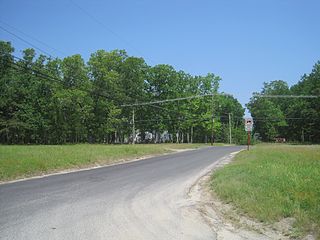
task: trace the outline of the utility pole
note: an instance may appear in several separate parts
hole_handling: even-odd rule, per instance
[[[212,94],[212,121],[211,136],[211,146],[213,146],[214,140],[214,97]]]
[[[211,134],[211,144],[213,147],[214,139],[214,116],[212,113],[212,127],[211,131],[212,129]]]
[[[229,115],[229,143],[232,144],[232,138],[231,123],[231,113],[227,114]]]
[[[132,123],[132,144],[135,144],[135,111],[133,107]]]

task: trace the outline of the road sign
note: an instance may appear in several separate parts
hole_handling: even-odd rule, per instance
[[[250,132],[252,131],[253,127],[253,119],[251,118],[246,118],[245,121],[245,131]]]
[[[251,134],[253,127],[253,119],[251,118],[246,118],[245,121],[245,130],[248,134],[247,145],[247,150],[249,150],[250,143],[251,139]]]
[[[252,125],[246,125],[245,128],[246,133],[247,132],[251,132],[253,128]]]

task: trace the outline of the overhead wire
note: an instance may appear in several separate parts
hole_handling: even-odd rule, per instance
[[[171,99],[160,100],[156,101],[146,102],[137,103],[129,104],[124,104],[120,106],[125,107],[140,106],[151,105],[163,103],[176,101],[185,100],[191,99],[204,97],[209,96],[214,96],[218,95],[227,96],[232,96],[231,94],[221,93],[214,93],[212,94],[206,94],[191,96],[187,97],[183,97]]]
[[[27,44],[43,53],[51,58],[53,58],[51,54],[40,48],[28,41],[23,38],[12,32],[0,25],[0,29],[1,29],[6,32],[17,38]],[[84,12],[85,12],[98,22],[105,27],[106,27],[104,24],[97,19],[84,9],[82,8],[71,0],[70,1]],[[46,78],[46,79],[50,78],[51,80],[53,79],[52,76],[50,76],[41,72],[31,68],[32,71],[39,75]],[[53,48],[47,44],[34,38],[30,36],[27,36],[31,38],[32,38],[38,42],[49,47],[58,51],[60,51],[54,48]],[[12,28],[15,28],[7,24],[0,20],[0,22]],[[24,60],[16,56],[12,56],[16,59],[20,59],[18,60],[24,61]],[[97,93],[95,94],[101,96],[109,98],[108,97],[104,95],[98,94]],[[58,81],[57,80],[61,82],[61,79],[54,78],[55,81]],[[25,35],[28,35],[21,31],[17,29],[15,29]],[[112,34],[118,35],[110,29],[108,30],[114,33]],[[117,37],[121,38],[120,36]]]
[[[150,119],[146,119],[136,120],[135,122],[140,124],[138,125],[140,125],[144,123],[151,123],[158,122],[156,123],[167,122],[187,121],[192,120],[192,123],[197,122],[202,122],[211,121],[212,117],[202,117],[198,118],[190,117],[179,117],[177,118],[167,118],[153,119],[155,120]],[[33,72],[42,78],[49,80],[55,81],[60,83],[64,82],[60,79],[41,72],[30,67],[24,66],[19,64],[15,62],[11,62],[13,68],[19,71],[24,70],[28,70]],[[317,120],[319,119],[313,119],[302,117],[287,117],[285,118],[275,118],[271,119],[265,118],[253,118],[254,123],[255,122],[272,121],[293,120],[303,120],[308,122],[312,122]],[[221,119],[225,118],[229,118],[228,117],[227,115],[220,115],[215,118]],[[148,105],[150,106],[158,108],[164,110],[169,110],[155,105]],[[109,97],[103,94],[98,94],[96,93],[94,94],[103,97],[109,98]],[[91,94],[92,94],[92,91],[85,90],[83,89],[79,89],[79,90],[87,92]],[[242,120],[245,118],[239,117],[234,117],[234,119]],[[22,60],[24,60],[15,56],[12,57]]]
[[[267,98],[319,98],[320,96],[320,95],[277,95],[261,94],[255,94],[252,96]]]
[[[28,70],[33,72],[37,75],[44,79],[53,81],[61,83],[64,83],[63,80],[47,74],[35,69],[31,67],[21,65],[15,62],[11,62],[9,63],[21,69]],[[86,92],[92,94],[102,97],[104,97],[110,100],[114,100],[115,99],[111,99],[111,97],[104,94],[98,93],[92,93],[94,92],[86,89],[80,89],[82,88],[78,89],[78,90]],[[11,55],[12,57],[21,61],[25,62],[25,60],[20,58],[16,56]],[[17,69],[16,67],[15,69]]]
[[[229,96],[231,94],[221,94],[218,93],[214,94],[208,94],[200,95],[185,97],[177,98],[173,99],[169,99],[157,101],[141,103],[131,104],[123,104],[119,107],[134,106],[153,105],[159,103],[170,102],[184,100],[190,99],[203,97],[207,96],[220,95],[227,95]],[[51,76],[38,70],[34,69],[31,67],[23,66],[25,70],[30,70],[39,75],[49,80],[60,81],[58,82],[63,82],[61,79]],[[25,60],[13,55],[10,55],[15,59],[17,59],[21,61],[25,62]],[[11,63],[17,65],[17,63],[15,62]],[[109,96],[101,95],[100,96],[108,97]],[[18,67],[22,67],[19,65],[18,63]],[[85,91],[87,90],[82,90]]]
[[[168,111],[172,111],[165,108],[154,105],[155,104],[159,103],[177,101],[182,100],[202,97],[216,95],[214,94],[207,94],[203,95],[198,95],[189,97],[172,99],[163,100],[150,102],[133,104],[127,105],[119,105],[122,106],[142,106],[147,105],[164,110]],[[34,69],[33,68],[21,65],[15,62],[11,62],[11,64],[15,66],[14,68],[19,71],[18,67],[21,70],[28,70],[45,79],[55,81],[63,84],[63,80],[44,73],[38,70]],[[316,120],[318,119],[313,119],[302,117],[287,117],[285,118],[274,119],[262,118],[254,118],[252,119],[256,122],[263,121],[272,121],[293,120],[302,120],[311,121]],[[171,121],[175,121],[188,120],[192,119],[196,121],[203,120],[209,120],[212,118],[210,117],[206,118],[200,118],[196,119],[192,118],[180,118],[172,119],[174,118],[155,120],[137,120],[136,122],[142,121],[148,122]],[[110,99],[110,97],[103,94],[95,93],[95,95],[96,95]],[[11,55],[13,58],[25,62],[25,60],[13,55]],[[83,89],[79,89],[79,90],[87,92],[91,94],[92,94],[92,91],[85,90]],[[222,116],[218,116],[218,118],[226,118],[229,116],[225,116],[221,115]],[[242,119],[244,118],[238,117],[233,117],[236,119]],[[222,94],[225,95],[230,95],[228,94]]]
[[[23,35],[24,35],[29,38],[39,43],[44,46],[53,50],[56,52],[58,52],[64,55],[68,55],[67,54],[58,49],[53,47],[46,43],[38,39],[33,36],[30,36],[32,35],[26,33],[15,27],[1,20],[0,19],[0,23],[1,23],[13,29]]]
[[[68,1],[72,4],[81,11],[104,29],[109,32],[117,38],[126,44],[126,45],[139,54],[143,56],[144,54],[138,49],[128,41],[124,38],[122,37],[113,30],[108,26],[97,18],[87,10],[82,7],[74,1],[73,0],[70,0]],[[144,58],[146,58],[145,55]],[[151,62],[153,62],[152,59]],[[149,60],[150,62],[150,59]]]
[[[44,73],[38,70],[34,69],[33,68],[21,65],[15,62],[11,62],[10,64],[14,66],[13,68],[17,70],[26,70],[31,71],[37,75],[47,80],[55,81],[56,82],[63,83],[63,80]],[[191,117],[189,118],[182,117],[178,118],[162,118],[159,120],[136,120],[136,122],[151,122],[172,121],[196,120],[194,121],[202,120],[210,120],[213,118],[211,117],[207,117],[197,118]],[[314,121],[319,119],[312,119],[304,117],[286,117],[284,118],[253,118],[254,123],[255,122],[264,121],[272,121],[293,120],[297,120]],[[186,98],[168,99],[168,101],[178,100],[185,99],[190,99],[195,97],[212,96],[212,94],[209,94],[205,95],[199,95],[191,97]],[[160,109],[168,111],[172,111],[165,108],[157,106],[158,105],[152,105],[151,103],[155,102],[151,102],[149,103],[151,104],[145,104],[159,109]],[[95,95],[96,95],[110,99],[110,97],[103,94],[95,93]],[[220,115],[215,118],[228,118],[228,116],[226,115]],[[18,59],[24,62],[25,62],[25,60],[15,56],[11,55],[13,58]],[[83,89],[79,89],[79,90],[87,92],[91,94],[92,94],[92,91],[87,90]],[[234,116],[234,119],[245,119],[243,118]],[[165,101],[166,100],[162,100],[161,102]]]
[[[23,38],[12,32],[8,30],[2,26],[0,26],[0,30],[1,29],[6,32],[20,40],[25,43],[29,45],[38,50],[46,55],[50,56],[52,58],[51,54],[46,51],[45,51],[31,43]]]

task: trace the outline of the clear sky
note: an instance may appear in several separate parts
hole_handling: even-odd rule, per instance
[[[233,94],[243,105],[248,102],[253,91],[260,91],[263,82],[274,80],[285,80],[291,85],[297,82],[304,73],[310,73],[314,63],[320,59],[320,0],[197,0],[161,0],[156,1],[138,0],[33,0],[0,0],[0,25],[54,56],[62,57],[79,53],[87,60],[91,53],[99,49],[111,50],[116,49],[126,49],[129,55],[140,56],[144,58],[149,65],[164,63],[172,65],[177,69],[196,75],[212,72],[222,77],[221,91]],[[12,42],[18,52],[30,46],[0,29],[0,39]],[[54,49],[42,44],[22,34],[19,30],[45,43]]]

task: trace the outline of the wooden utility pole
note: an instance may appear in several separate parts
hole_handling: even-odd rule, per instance
[[[213,147],[214,139],[214,97],[212,94],[212,121],[211,136],[211,144]]]
[[[251,136],[251,132],[250,131],[246,132],[248,133],[248,139],[247,146],[247,150],[251,149],[250,148]]]
[[[211,145],[213,145],[214,141],[214,116],[212,116],[212,127],[211,131],[212,129],[211,134]]]
[[[132,144],[135,144],[135,111],[133,107],[132,122]]]
[[[232,138],[231,123],[231,113],[227,114],[229,115],[229,143],[232,144]]]

